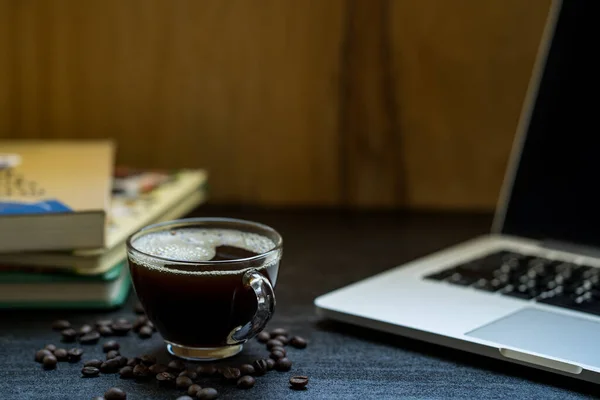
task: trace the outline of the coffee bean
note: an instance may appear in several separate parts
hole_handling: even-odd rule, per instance
[[[112,350],[107,353],[106,358],[107,360],[116,358],[116,357],[120,355],[120,353],[116,350]]]
[[[118,360],[120,368],[121,367],[127,366],[128,360],[127,358],[120,355],[116,357],[113,359]]]
[[[156,375],[156,379],[159,383],[160,385],[167,386],[171,386],[174,384],[175,380],[176,379],[174,375],[168,372],[163,372]]]
[[[252,388],[255,384],[256,380],[252,376],[246,375],[241,377],[237,380],[237,387],[243,389],[248,389]]]
[[[137,357],[132,357],[134,358],[130,358],[127,363],[127,366],[129,366],[133,367],[139,364],[142,361]]]
[[[255,374],[260,376],[265,374],[268,370],[268,368],[267,361],[263,359],[258,359],[253,362],[252,366],[253,366],[255,370]]]
[[[288,336],[288,332],[286,329],[282,328],[276,328],[270,332],[272,337],[274,338],[278,336]]]
[[[186,390],[193,384],[193,380],[190,378],[186,376],[180,376],[176,378],[176,388]]]
[[[152,321],[148,321],[146,324],[146,326],[150,327],[154,332],[157,332],[157,330],[153,322]]]
[[[152,328],[146,325],[139,330],[138,336],[143,339],[146,339],[152,337],[153,333],[153,332]]]
[[[257,340],[262,343],[266,343],[270,340],[271,336],[268,332],[262,331],[257,336]]]
[[[216,374],[217,373],[217,369],[215,366],[211,365],[202,365],[198,367],[197,367],[196,371],[199,376],[212,376]]]
[[[144,314],[145,312],[143,305],[139,301],[135,303],[134,308],[134,312],[137,314]]]
[[[173,371],[180,372],[186,369],[185,363],[183,361],[179,360],[173,360],[168,363],[168,368]]]
[[[101,364],[100,369],[102,373],[114,373],[118,371],[120,367],[120,360],[116,359],[110,359],[105,361]]]
[[[236,380],[241,376],[241,372],[238,368],[228,367],[224,367],[221,373],[226,380]]]
[[[309,380],[307,376],[294,376],[289,379],[289,383],[290,383],[292,389],[298,390],[302,390],[306,388],[307,385]]]
[[[147,366],[152,366],[150,365],[156,364],[157,360],[155,356],[150,354],[146,354],[141,356],[141,363]]]
[[[290,339],[290,345],[291,345],[296,348],[301,349],[303,349],[307,347],[307,342],[304,338],[297,336],[295,336]]]
[[[117,342],[113,340],[110,340],[103,344],[103,351],[106,353],[112,350],[119,350],[120,348],[120,344]]]
[[[56,357],[53,355],[47,355],[43,358],[42,363],[44,368],[47,369],[55,369],[58,361]]]
[[[275,347],[274,347],[269,351],[273,352],[278,351],[284,354],[285,356],[287,353],[284,347],[277,346]]]
[[[135,332],[139,332],[139,331],[142,327],[146,325],[149,320],[148,319],[146,316],[141,316],[137,317],[132,326],[133,331]]]
[[[105,319],[101,320],[97,320],[95,323],[96,328],[99,328],[103,326],[110,326],[113,322],[113,320],[109,319]]]
[[[84,366],[81,371],[82,375],[85,377],[96,377],[100,374],[100,370],[98,368],[94,367],[89,367],[91,366],[86,367]]]
[[[121,336],[123,336],[127,334],[132,328],[132,324],[126,321],[118,320],[110,326],[112,330],[114,335]]]
[[[68,357],[68,354],[66,349],[62,348],[57,348],[53,353],[57,360],[60,361],[66,361]]]
[[[271,359],[277,360],[281,359],[285,357],[285,354],[282,352],[278,350],[274,351],[271,351],[270,356]]]
[[[62,331],[66,329],[71,328],[71,325],[69,321],[65,320],[57,320],[52,323],[52,328],[53,330]]]
[[[82,344],[95,344],[99,341],[100,337],[100,335],[97,331],[93,331],[89,333],[80,337],[79,342]]]
[[[292,366],[292,362],[287,358],[284,357],[276,361],[275,368],[278,372],[279,371],[285,372],[290,370]]]
[[[93,331],[93,330],[92,326],[86,324],[79,328],[78,335],[81,336],[85,335]]]
[[[266,360],[267,366],[267,368],[269,371],[274,369],[276,362],[276,361],[270,358]]]
[[[82,356],[84,352],[82,349],[78,348],[71,348],[67,353],[67,357],[69,362],[76,362],[80,361]]]
[[[130,321],[126,318],[123,317],[119,318],[113,323],[118,324],[128,324],[129,322]]]
[[[177,400],[193,400],[193,398],[189,396],[185,395],[183,396],[181,396],[176,399]]]
[[[45,346],[45,349],[50,351],[52,352],[58,348],[53,344],[49,344]]]
[[[41,349],[43,350],[38,350],[35,355],[35,361],[39,363],[42,363],[45,356],[52,355],[53,355],[52,352],[46,349]]]
[[[275,337],[274,340],[277,340],[281,342],[284,346],[288,344],[289,343],[289,339],[285,336],[280,335]]]
[[[284,346],[282,342],[278,340],[274,339],[272,339],[267,342],[267,349],[271,349],[274,347],[282,347]]]
[[[202,389],[202,388],[200,385],[196,384],[192,384],[188,389],[187,394],[193,397],[196,397],[198,391]]]
[[[96,359],[92,359],[92,360],[87,361],[84,363],[84,367],[89,367],[100,368],[103,363],[104,362]]]
[[[107,390],[104,394],[104,396],[105,400],[126,400],[127,396],[125,392],[122,389],[114,387]]]
[[[77,337],[77,333],[74,329],[70,328],[68,328],[61,331],[62,339],[62,341],[68,343],[73,342],[75,341]]]
[[[212,388],[204,388],[200,390],[199,390],[196,395],[197,399],[206,400],[213,400],[217,398],[218,397],[218,393],[216,389]]]
[[[167,372],[168,371],[168,367],[167,366],[163,364],[158,363],[149,367],[150,372],[155,375],[163,372]]]
[[[253,375],[255,372],[255,370],[253,366],[249,364],[244,364],[239,367],[239,369],[241,374],[244,375]]]
[[[138,379],[146,379],[152,376],[147,366],[146,366],[142,364],[138,364],[133,368],[133,372],[134,376]]]
[[[134,367],[128,366],[124,366],[126,367],[122,367],[119,371],[120,378],[125,379],[131,379],[134,377],[133,368]]]
[[[111,326],[101,326],[96,329],[101,336],[106,337],[112,336],[114,333],[110,327]]]
[[[196,372],[192,370],[184,370],[186,371],[182,371],[178,376],[183,377],[181,376],[186,376],[193,380],[197,379],[197,375],[198,376]]]

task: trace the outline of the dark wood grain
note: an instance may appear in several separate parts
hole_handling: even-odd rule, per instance
[[[396,399],[405,397],[415,399],[488,399],[587,399],[598,392],[594,385],[547,373],[416,341],[319,319],[315,314],[312,302],[316,296],[455,243],[485,232],[492,220],[488,214],[461,214],[378,212],[350,212],[330,210],[271,210],[216,208],[198,209],[196,216],[228,216],[261,221],[278,229],[284,237],[284,257],[276,289],[277,311],[270,327],[282,326],[311,340],[307,350],[289,350],[295,365],[290,373],[273,372],[259,379],[255,388],[244,392],[218,382],[214,385],[222,391],[222,398],[291,399]],[[111,375],[93,379],[79,378],[80,365],[62,363],[57,371],[43,371],[33,360],[34,351],[48,343],[57,341],[57,334],[49,329],[52,319],[63,317],[78,325],[104,316],[132,315],[130,306],[112,313],[84,312],[0,312],[0,391],[2,399],[29,399],[42,397],[46,399],[89,399],[112,386],[120,386],[130,393],[128,399],[175,399],[180,392],[159,388],[153,384],[137,384]],[[167,358],[159,337],[144,342],[132,337],[121,339],[123,355],[129,356],[152,351],[163,359]],[[310,376],[309,390],[295,393],[288,388],[287,381],[293,373]],[[239,363],[265,353],[263,347],[253,340],[233,362]],[[100,347],[91,350],[86,347],[85,359],[102,356]]]

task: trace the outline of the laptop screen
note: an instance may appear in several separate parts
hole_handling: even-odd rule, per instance
[[[600,65],[600,0],[564,0],[556,24],[554,34],[544,67],[517,169],[509,197],[501,233],[543,240],[552,240],[600,247],[600,101],[599,97]]]

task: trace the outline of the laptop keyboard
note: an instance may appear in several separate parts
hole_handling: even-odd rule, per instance
[[[592,314],[600,315],[600,268],[593,267],[520,254],[508,251],[500,251],[424,277],[427,279],[447,282],[451,284],[468,287],[489,292],[497,292],[503,295],[528,300]]]

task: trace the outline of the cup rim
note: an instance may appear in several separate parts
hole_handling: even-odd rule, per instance
[[[275,229],[267,225],[260,223],[243,219],[220,217],[195,217],[191,218],[185,218],[160,222],[148,225],[138,230],[129,236],[126,241],[126,245],[128,252],[132,251],[147,257],[161,261],[166,262],[183,265],[228,265],[255,261],[267,258],[271,255],[280,251],[283,245],[283,238]],[[258,254],[254,256],[230,260],[188,261],[154,255],[140,250],[134,246],[133,239],[144,232],[150,230],[172,226],[176,227],[188,225],[192,226],[198,223],[208,223],[235,223],[262,229],[274,235],[275,239],[275,247],[263,253]]]

